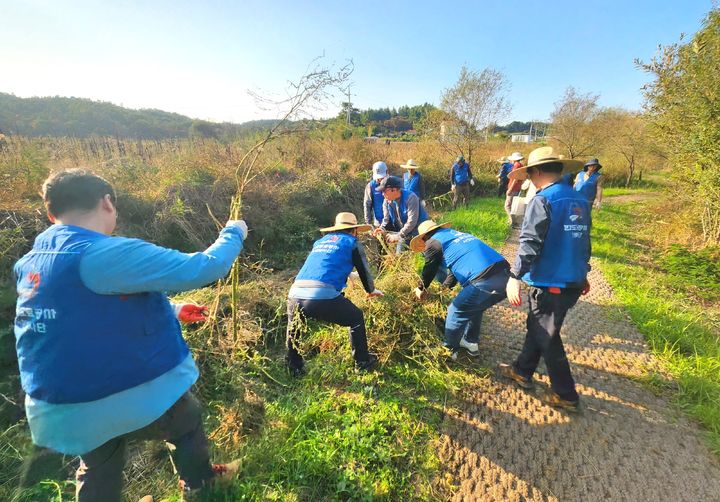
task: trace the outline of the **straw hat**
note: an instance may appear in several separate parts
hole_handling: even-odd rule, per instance
[[[502,163],[504,163],[508,161],[509,160],[508,157],[504,156],[498,159],[497,158],[497,162]]]
[[[413,159],[409,159],[406,164],[401,164],[400,167],[406,169],[412,169],[417,170],[419,167],[415,162]]]
[[[514,180],[525,180],[527,177],[527,169],[529,168],[551,163],[561,163],[563,166],[563,172],[570,170],[578,169],[582,167],[582,161],[574,159],[566,159],[561,155],[556,154],[552,147],[547,146],[534,149],[529,155],[527,165],[509,172],[509,177]]]
[[[509,158],[508,156],[508,160],[513,161],[518,161],[524,159],[524,156],[519,152],[513,152]]]
[[[452,225],[450,223],[446,223],[438,224],[432,220],[426,220],[419,224],[418,229],[418,236],[414,237],[411,241],[409,246],[412,251],[418,252],[422,252],[425,248],[425,244],[423,238],[426,234],[438,228],[448,228]]]
[[[358,232],[364,232],[368,231],[372,228],[371,225],[363,224],[358,224],[356,216],[352,213],[348,212],[341,212],[336,215],[334,226],[319,229],[322,232],[329,232],[354,228],[358,228]]]

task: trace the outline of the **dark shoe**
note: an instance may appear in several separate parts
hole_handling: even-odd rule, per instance
[[[504,377],[509,379],[516,383],[519,386],[525,389],[534,389],[534,384],[532,378],[529,379],[524,377],[518,373],[516,371],[512,365],[501,363],[499,366],[500,374]]]
[[[378,357],[374,354],[370,353],[367,360],[363,361],[356,361],[355,364],[356,369],[360,371],[368,371],[372,369],[377,365],[378,361]]]
[[[297,364],[286,363],[287,369],[291,376],[295,378],[300,378],[306,374],[306,370],[305,369],[304,364],[296,365]]]
[[[552,407],[564,410],[573,413],[577,413],[580,411],[580,407],[579,400],[572,401],[566,400],[562,398],[554,392],[550,391],[545,394],[541,398],[544,403]]]

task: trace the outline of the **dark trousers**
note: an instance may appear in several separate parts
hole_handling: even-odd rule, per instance
[[[122,472],[125,462],[125,454],[128,442],[132,440],[164,440],[176,447],[172,457],[181,479],[187,488],[193,489],[201,487],[214,476],[209,459],[208,442],[202,426],[201,405],[191,392],[187,392],[167,411],[158,419],[142,429],[114,438],[97,448],[80,456],[81,464],[76,474],[78,502],[120,502],[123,482]]]
[[[497,192],[498,197],[505,197],[507,191],[509,180],[507,179],[502,180],[502,178],[499,182]]]
[[[467,206],[470,193],[470,182],[464,182],[466,183],[456,184],[455,187],[452,204],[453,204],[453,209],[455,209],[461,197],[463,200],[463,205]]]
[[[523,348],[515,363],[515,369],[521,375],[530,379],[536,370],[541,357],[544,359],[551,383],[552,390],[562,398],[571,401],[577,400],[578,396],[560,335],[561,328],[568,310],[576,304],[581,293],[581,289],[564,289],[558,294],[553,294],[544,289],[531,287],[528,294],[529,308],[527,320],[527,332]]]
[[[287,305],[288,324],[286,341],[288,352],[286,358],[288,364],[299,369],[303,364],[303,359],[298,349],[304,321],[308,318],[349,327],[349,335],[353,358],[357,362],[365,362],[369,359],[363,312],[350,301],[342,295],[333,299],[325,300],[293,299],[289,297]]]

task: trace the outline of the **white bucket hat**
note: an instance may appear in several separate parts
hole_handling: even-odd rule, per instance
[[[383,161],[378,161],[373,164],[372,171],[373,171],[372,178],[375,180],[379,180],[387,176],[387,165]]]
[[[406,169],[412,169],[417,170],[419,167],[415,162],[413,159],[409,159],[406,164],[401,164],[400,167]]]
[[[370,225],[362,224],[358,224],[356,216],[352,213],[348,212],[341,212],[336,215],[335,219],[335,223],[333,226],[319,229],[322,232],[328,232],[353,228],[358,228],[358,232],[364,232],[368,231],[373,227]]]
[[[513,161],[518,161],[524,159],[524,156],[519,152],[513,152],[509,158],[508,156],[508,160]]]

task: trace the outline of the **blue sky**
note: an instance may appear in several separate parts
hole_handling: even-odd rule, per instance
[[[281,94],[287,82],[301,76],[311,60],[323,53],[328,64],[354,60],[352,99],[358,108],[411,105],[427,102],[438,104],[443,90],[456,82],[462,64],[478,71],[490,66],[505,73],[511,85],[509,97],[514,109],[508,120],[546,119],[567,86],[601,95],[601,105],[640,108],[642,101],[640,89],[649,77],[634,67],[634,58],[650,59],[659,45],[677,42],[681,33],[693,34],[712,5],[711,0],[601,1],[521,1],[507,0],[463,1],[296,1],[282,0],[204,1],[97,1],[0,0],[0,91],[23,96],[75,96],[107,101],[133,108],[156,108],[210,120],[239,122],[260,118],[272,118],[276,113],[260,110],[247,92],[249,88],[267,94]],[[339,96],[331,107],[317,115],[334,115],[341,100]]]

